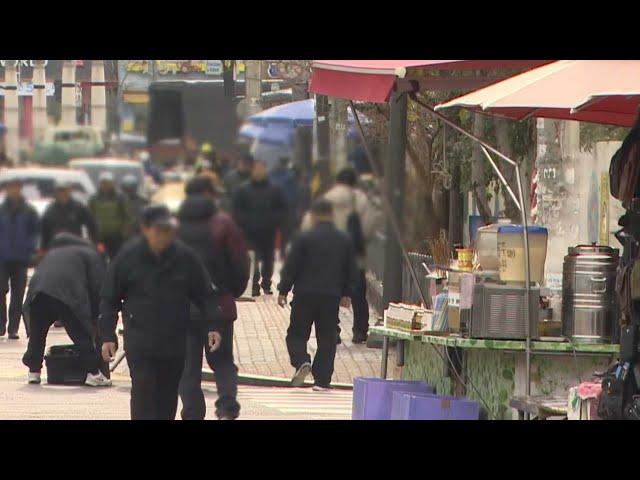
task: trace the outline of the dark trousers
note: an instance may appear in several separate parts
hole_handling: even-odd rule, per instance
[[[130,405],[132,420],[175,420],[178,402],[178,388],[185,361],[183,357],[168,357],[164,358],[138,357],[129,353],[127,357],[132,383]]]
[[[11,294],[9,309],[9,318],[8,331],[11,335],[17,333],[19,329],[22,312],[23,299],[26,287],[28,266],[23,262],[5,262],[0,265],[0,331],[5,331],[7,328],[7,312],[6,297],[10,286]]]
[[[47,332],[56,319],[61,321],[68,335],[79,350],[80,355],[87,371],[96,375],[103,365],[100,354],[91,335],[67,305],[60,301],[46,294],[38,293],[30,305],[30,320],[29,337],[27,350],[23,357],[23,363],[29,367],[30,372],[41,372],[46,345]]]
[[[116,256],[124,242],[123,236],[119,235],[110,235],[102,237],[102,243],[104,243],[106,252],[108,256],[111,260]]]
[[[234,364],[233,349],[233,322],[229,321],[221,325],[220,333],[222,338],[222,343],[219,349],[211,353],[208,349],[207,333],[193,329],[188,330],[184,370],[180,381],[179,392],[183,407],[181,414],[182,420],[204,420],[206,413],[206,407],[204,395],[201,388],[203,351],[209,366],[214,371],[218,397],[215,405],[217,417],[238,417],[240,410],[240,405],[237,401],[238,367]]]
[[[340,298],[328,295],[316,294],[295,294],[291,306],[290,325],[287,332],[286,341],[292,367],[298,369],[304,362],[312,362],[307,350],[307,343],[310,337],[311,328],[314,324],[317,343],[317,352],[313,360],[312,371],[315,384],[322,386],[329,386],[333,372],[336,349],[336,339]]]
[[[261,235],[255,238],[251,238],[250,242],[255,254],[254,257],[254,268],[252,284],[254,290],[257,290],[261,285],[263,289],[268,290],[271,288],[271,281],[273,273],[275,250],[275,233],[265,235]]]
[[[357,275],[356,285],[355,285],[353,294],[351,298],[353,315],[353,334],[367,335],[369,327],[369,305],[366,297],[367,289],[365,270],[360,270]],[[338,335],[342,331],[338,325]]]
[[[365,271],[363,270],[359,270],[355,287],[354,292],[351,298],[352,302],[352,307],[354,319],[353,326],[353,334],[367,335],[369,326],[369,305],[366,297],[367,293],[367,285]]]

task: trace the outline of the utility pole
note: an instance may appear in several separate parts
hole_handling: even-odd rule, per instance
[[[331,182],[330,155],[330,139],[329,116],[330,109],[328,97],[324,95],[316,95],[316,114],[315,125],[316,147],[315,152],[317,156],[315,160],[316,168],[316,174],[319,177],[320,187],[316,195],[322,194],[328,190]]]
[[[333,97],[331,100],[331,106],[329,114],[330,130],[330,147],[331,171],[336,172],[347,166],[347,127],[348,105],[347,101]]]
[[[107,130],[107,118],[105,78],[104,60],[91,60],[91,125],[100,131],[104,135]]]
[[[245,76],[246,94],[245,96],[247,108],[247,116],[253,115],[259,112],[262,109],[260,104],[262,93],[262,61],[258,60],[247,60],[245,63]]]
[[[32,107],[33,111],[34,141],[36,142],[42,140],[48,123],[47,114],[46,80],[45,67],[45,60],[35,60],[33,70],[33,98]]]
[[[4,87],[5,91],[4,122],[7,130],[6,135],[6,152],[8,157],[16,164],[20,162],[19,153],[19,109],[17,68],[18,64],[18,60],[7,60],[5,63],[5,72]]]
[[[76,109],[76,84],[75,80],[76,66],[74,60],[65,60],[63,64],[62,78],[61,119],[60,124],[64,126],[77,126]]]

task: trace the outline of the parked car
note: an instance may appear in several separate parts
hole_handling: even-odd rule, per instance
[[[141,163],[137,161],[114,158],[84,158],[80,159],[74,159],[68,163],[71,168],[83,170],[88,174],[95,188],[98,189],[99,178],[100,174],[105,171],[111,172],[115,178],[116,185],[119,186],[126,175],[133,175],[138,179],[139,185],[139,195],[148,198],[151,196],[151,186],[145,174],[144,169]]]
[[[75,199],[86,205],[89,199],[95,192],[95,188],[86,172],[81,170],[54,168],[30,168],[11,168],[0,171],[0,201],[3,201],[5,196],[4,187],[11,180],[18,178],[23,181],[23,194],[28,202],[34,207],[41,217],[45,210],[55,196],[55,186],[58,181],[70,182],[73,190],[72,194]]]
[[[86,157],[103,154],[105,150],[105,144],[100,131],[93,127],[89,126],[62,127],[58,126],[47,128],[43,141],[36,144],[33,154],[33,163],[44,165],[60,166],[65,165],[73,158]]]

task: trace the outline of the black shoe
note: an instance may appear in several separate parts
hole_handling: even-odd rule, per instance
[[[368,337],[368,335],[366,334],[354,333],[352,343],[355,344],[361,344],[366,342]]]
[[[270,287],[268,288],[263,288],[263,293],[266,295],[273,295],[273,293]]]
[[[6,325],[5,327],[1,327],[0,330],[0,337],[4,336],[6,333]]]
[[[55,321],[54,323],[54,327],[57,328],[63,328],[63,325],[61,321]]]
[[[8,338],[12,340],[18,340],[20,338],[18,334],[16,333],[9,333]]]
[[[252,297],[259,297],[261,294],[260,288],[253,288],[252,293]]]

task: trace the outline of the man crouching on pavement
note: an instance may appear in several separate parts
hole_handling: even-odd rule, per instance
[[[50,244],[50,250],[38,265],[30,282],[25,304],[25,318],[29,337],[27,351],[23,357],[23,363],[29,367],[28,383],[39,384],[41,380],[40,375],[48,330],[54,322],[59,320],[76,346],[87,371],[86,384],[90,386],[111,386],[108,366],[102,363],[99,351],[100,339],[96,338],[99,298],[99,294],[105,271],[104,261],[94,246],[88,241],[69,233],[58,233]]]
[[[354,251],[349,237],[337,229],[332,223],[333,217],[332,204],[325,200],[318,200],[312,205],[311,212],[313,228],[302,233],[294,240],[281,273],[281,281],[278,287],[279,292],[278,303],[282,308],[286,305],[288,293],[293,286],[294,292],[290,320],[286,341],[291,363],[296,370],[292,380],[292,386],[302,386],[309,373],[313,373],[315,391],[325,391],[329,389],[334,368],[339,307],[350,305],[350,297],[355,280],[357,270]],[[312,366],[307,347],[312,325],[315,325],[317,350]]]
[[[100,329],[104,339],[102,354],[106,362],[112,360],[117,350],[116,324],[118,311],[122,310],[124,345],[131,377],[131,420],[175,420],[178,402],[178,389],[185,362],[186,335],[190,320],[190,304],[194,303],[201,312],[202,330],[207,332],[209,351],[215,351],[220,346],[221,338],[218,329],[219,318],[215,288],[202,262],[194,251],[175,238],[177,223],[165,205],[150,205],[142,211],[142,236],[127,242],[109,266],[101,294],[100,314]]]

